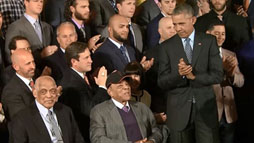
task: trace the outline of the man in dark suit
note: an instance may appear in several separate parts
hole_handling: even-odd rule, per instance
[[[211,4],[212,10],[208,13],[198,18],[196,23],[195,25],[195,29],[200,32],[206,32],[209,26],[214,20],[218,19],[222,21],[225,24],[227,33],[226,34],[226,39],[223,45],[224,48],[230,50],[234,52],[241,47],[244,43],[249,41],[251,36],[251,31],[246,19],[244,17],[240,16],[237,15],[229,10],[226,5],[227,4],[227,0],[221,0],[219,1],[215,0],[211,0]]]
[[[146,36],[147,46],[148,49],[153,48],[157,45],[160,39],[160,35],[158,31],[158,27],[160,19],[164,17],[169,17],[172,13],[176,5],[176,0],[159,0],[158,6],[160,7],[160,11],[162,11],[153,19],[151,20],[147,26],[147,32]]]
[[[94,28],[96,34],[98,34],[102,32],[102,31],[107,25],[111,16],[112,16],[118,12],[116,6],[116,0],[92,0],[91,3],[91,10],[92,16],[95,18],[91,21],[93,26],[93,30]]]
[[[43,2],[42,0],[36,1],[25,0],[24,2],[26,9],[24,16],[23,16],[18,20],[14,22],[10,25],[6,34],[5,52],[7,60],[10,64],[11,63],[10,59],[10,55],[9,46],[11,39],[15,36],[22,36],[26,37],[29,41],[33,55],[35,58],[36,63],[41,66],[41,59],[45,54],[45,50],[50,50],[48,51],[52,52],[56,51],[57,47],[55,46],[48,46],[51,44],[52,38],[52,29],[50,25],[44,22],[39,20],[39,16],[43,8]]]
[[[181,4],[174,9],[172,16],[173,21],[177,34],[160,45],[158,80],[158,84],[162,89],[167,90],[167,123],[171,133],[171,142],[174,143],[183,142],[181,143],[189,142],[204,143],[211,142],[215,143],[219,142],[218,135],[218,120],[215,96],[211,85],[214,84],[221,83],[223,75],[222,61],[219,55],[219,52],[216,40],[213,36],[196,32],[193,26],[196,20],[192,6],[185,4]]]
[[[76,31],[74,25],[70,22],[63,22],[65,23],[61,23],[57,29],[57,40],[60,46],[59,46],[57,51],[53,54],[52,55],[47,57],[44,59],[47,66],[49,66],[51,69],[52,70],[51,75],[55,80],[58,83],[61,79],[65,70],[66,70],[69,68],[66,61],[65,55],[65,51],[68,45],[69,46],[72,42],[76,42],[77,40],[77,36]]]
[[[108,30],[109,36],[105,41],[95,52],[93,56],[93,61],[94,61],[93,65],[94,69],[97,69],[98,67],[105,66],[109,73],[110,73],[115,70],[123,71],[125,66],[130,62],[136,60],[136,54],[134,48],[127,45],[123,42],[127,40],[129,31],[129,25],[128,20],[124,17],[117,14],[113,16],[112,16],[109,21]],[[150,68],[153,63],[153,59],[148,61],[144,56],[141,61],[141,63],[146,70]]]
[[[89,73],[91,70],[92,65],[92,61],[90,56],[90,52],[86,44],[79,42],[74,42],[68,46],[65,52],[66,60],[69,67],[69,71],[65,72],[61,81],[60,84],[63,88],[63,93],[60,99],[63,103],[71,107],[85,141],[89,142],[89,116],[91,108],[95,105],[109,98],[106,92],[105,84],[107,75],[107,70],[103,67],[100,69],[97,77],[95,77],[95,83]]]
[[[35,83],[35,87],[33,91],[33,95],[35,98],[35,102],[25,109],[19,112],[15,117],[11,124],[10,134],[11,134],[10,138],[10,142],[16,143],[25,142],[35,142],[44,143],[48,142],[67,143],[85,143],[80,133],[78,128],[74,117],[70,108],[62,104],[57,102],[58,98],[60,94],[61,87],[59,86],[57,87],[52,77],[46,76],[42,76],[37,79]]]
[[[35,66],[34,60],[32,54],[28,51],[23,49],[19,49],[14,52],[12,56],[12,65],[16,72],[16,73],[4,88],[3,90],[2,97],[2,101],[6,117],[8,121],[11,121],[15,114],[19,112],[21,110],[28,106],[34,101],[34,97],[32,95],[32,77],[34,76]]]
[[[140,102],[130,101],[131,97],[131,89],[129,83],[126,81],[128,76],[124,76],[124,74],[118,71],[114,71],[116,72],[111,73],[107,79],[106,85],[108,94],[111,96],[111,100],[109,100],[95,106],[92,110],[90,116],[91,121],[90,126],[90,138],[93,143],[100,143],[98,142],[111,143],[132,142],[139,143],[162,143],[162,136],[158,128],[157,128],[155,120],[151,111],[147,106]]]

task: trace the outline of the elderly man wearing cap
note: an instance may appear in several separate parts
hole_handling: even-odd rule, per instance
[[[162,136],[159,129],[156,126],[156,122],[154,118],[153,114],[149,108],[144,104],[139,102],[129,101],[131,97],[131,90],[127,80],[129,78],[119,71],[116,71],[108,76],[106,83],[108,93],[111,97],[111,99],[95,106],[92,110],[90,116],[90,138],[92,143],[102,142],[107,143],[120,143],[124,142],[147,143],[160,143],[162,140]]]

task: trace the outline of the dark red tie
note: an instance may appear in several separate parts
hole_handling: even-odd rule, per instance
[[[31,81],[30,80],[29,85],[33,90],[34,87],[34,83],[35,82]]]

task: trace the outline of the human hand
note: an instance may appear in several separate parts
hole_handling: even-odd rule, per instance
[[[41,74],[41,76],[46,76],[46,75],[50,76],[52,72],[51,68],[47,66],[45,66]]]
[[[154,63],[154,58],[150,59],[151,60],[146,60],[146,56],[144,56],[141,61],[140,63],[145,71],[147,71],[151,68]]]
[[[237,9],[237,13],[236,14],[244,17],[248,17],[248,15],[246,11],[244,9],[242,5],[240,5]]]
[[[94,54],[95,50],[97,50],[99,46],[100,47],[102,43],[96,44],[99,40],[101,36],[102,35],[97,35],[93,36],[92,38],[90,38],[88,42],[88,46],[89,50],[93,52]]]
[[[51,55],[55,53],[56,52],[58,47],[55,45],[51,45],[46,47],[42,50],[41,55],[42,59],[43,58]]]
[[[154,116],[157,123],[160,124],[165,123],[167,118],[166,114],[163,112],[161,113],[154,113]]]
[[[178,67],[178,71],[181,76],[185,76],[190,73],[192,72],[192,67],[191,66],[186,64],[183,59],[182,57],[179,61]]]
[[[237,64],[237,60],[236,57],[230,56],[226,56],[228,57],[223,57],[223,68],[226,72],[227,75],[232,77],[232,75],[233,77],[236,71]]]
[[[98,86],[102,86],[105,87],[107,78],[107,71],[105,67],[104,66],[100,68],[98,73],[97,77],[93,77],[95,78],[95,81]]]

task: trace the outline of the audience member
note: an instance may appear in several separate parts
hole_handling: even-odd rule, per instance
[[[125,66],[130,62],[136,60],[135,50],[131,47],[125,44],[124,41],[126,41],[128,37],[129,28],[128,24],[128,20],[124,17],[117,14],[110,18],[108,28],[109,36],[105,41],[95,52],[93,56],[93,60],[94,62],[93,66],[96,67],[93,69],[99,68],[97,67],[105,66],[109,73],[110,73],[115,70],[123,71]],[[153,59],[148,61],[144,56],[141,61],[141,63],[145,70],[147,70],[151,67],[153,63]]]
[[[36,80],[33,92],[33,96],[35,97],[35,101],[28,107],[18,113],[14,118],[12,122],[10,131],[11,133],[10,142],[16,143],[25,142],[37,142],[41,143],[50,142],[55,143],[53,142],[62,143],[85,143],[80,133],[78,128],[74,117],[72,112],[70,108],[62,104],[57,102],[60,94],[61,87],[59,86],[57,87],[52,77],[46,76],[41,76]]]
[[[102,31],[108,24],[110,17],[117,13],[118,13],[118,11],[116,5],[116,0],[92,0],[91,3],[91,14],[93,18],[91,20],[92,26],[93,24],[93,29],[96,34],[100,34]]]
[[[147,91],[143,89],[144,85],[144,72],[143,68],[141,64],[135,61],[133,61],[126,65],[125,69],[124,70],[125,74],[130,76],[131,80],[130,78],[129,84],[131,88],[131,100],[144,103],[148,107],[150,107],[151,103],[151,96]]]
[[[57,50],[57,46],[48,46],[51,44],[52,36],[52,29],[50,25],[46,23],[39,20],[39,16],[43,8],[43,0],[24,0],[24,2],[26,9],[24,16],[23,16],[18,20],[14,22],[10,25],[6,34],[5,52],[8,62],[11,63],[10,59],[10,55],[9,46],[11,39],[15,36],[22,36],[26,37],[29,41],[33,55],[38,66],[39,64],[42,70],[43,67],[41,62],[41,58],[53,53]]]
[[[65,54],[67,63],[70,68],[68,72],[65,72],[61,81],[61,84],[63,88],[63,93],[60,99],[62,102],[72,108],[80,130],[86,142],[90,142],[89,139],[89,116],[91,108],[95,105],[109,98],[106,92],[105,84],[107,75],[107,71],[104,67],[100,68],[98,75],[95,79],[95,84],[91,77],[89,73],[92,68],[92,60],[90,56],[90,52],[88,48],[87,44],[82,43],[78,42],[74,42],[66,48]]]
[[[224,24],[220,22],[213,22],[209,27],[207,31],[207,33],[215,36],[217,40],[217,43],[219,47],[220,55],[222,59],[223,63],[224,77],[223,81],[219,84],[217,84],[213,85],[214,91],[216,96],[218,112],[219,119],[220,125],[220,141],[223,143],[234,143],[234,139],[235,125],[237,118],[237,112],[234,97],[233,87],[242,87],[244,83],[244,78],[238,67],[238,62],[235,53],[232,52],[221,47],[224,42],[226,37],[226,33]]]
[[[1,0],[0,3],[0,11],[3,15],[3,35],[5,35],[8,27],[11,23],[17,20],[21,17],[23,16],[25,10],[24,1],[22,0]]]
[[[34,97],[32,95],[33,82],[32,77],[34,76],[35,70],[35,66],[34,59],[32,55],[29,51],[22,49],[18,49],[13,53],[11,57],[12,61],[12,65],[16,72],[16,73],[7,84],[4,88],[3,90],[2,97],[2,101],[7,121],[11,121],[15,114],[19,112],[21,110],[28,106],[34,101]]]
[[[211,9],[210,8],[209,0],[197,0],[197,4],[199,11],[198,9],[198,13],[197,17],[199,17],[205,14],[210,12]]]
[[[130,142],[141,143],[160,143],[162,140],[162,136],[159,129],[156,127],[156,123],[152,113],[148,107],[142,103],[133,101],[130,101],[131,97],[131,90],[130,86],[126,80],[127,76],[124,76],[120,71],[116,71],[111,73],[107,79],[106,85],[108,94],[111,96],[111,100],[109,100],[95,106],[92,110],[90,116],[90,138],[93,143],[103,142],[108,143]]]
[[[0,77],[2,77],[3,72],[4,68],[4,62],[5,64],[4,59],[4,39],[2,33],[2,29],[3,17],[1,11],[0,14]],[[3,82],[1,78],[0,82],[0,95],[2,92],[3,86]]]
[[[242,44],[249,41],[250,39],[251,34],[249,25],[247,24],[247,20],[241,16],[239,16],[235,14],[228,9],[226,5],[227,4],[227,0],[211,0],[211,4],[212,10],[208,13],[198,18],[197,23],[196,21],[195,27],[197,31],[206,32],[209,26],[212,22],[213,21],[218,19],[222,21],[225,25],[226,29],[226,39],[223,45],[224,48],[235,52],[236,50],[241,48]]]
[[[135,48],[136,52],[138,53],[142,53],[143,51],[143,42],[142,33],[140,28],[137,24],[132,22],[131,19],[133,16],[135,12],[136,6],[136,0],[116,0],[116,5],[118,10],[118,14],[124,17],[128,20],[129,24],[129,31],[128,38],[128,42],[131,47]],[[106,26],[101,33],[102,37],[108,37],[108,26]]]
[[[63,22],[65,23],[61,23],[57,29],[57,40],[59,44],[59,46],[56,52],[50,56],[49,56],[44,59],[47,66],[48,66],[51,68],[52,72],[51,76],[55,79],[57,83],[60,81],[63,75],[64,71],[68,69],[68,67],[65,56],[65,51],[68,46],[73,42],[76,42],[77,40],[77,34],[75,28],[73,24],[69,22]]]
[[[147,26],[147,36],[146,34],[147,40],[146,38],[147,43],[147,47],[148,49],[153,48],[158,44],[160,38],[160,34],[158,32],[158,27],[160,19],[164,17],[169,17],[172,13],[176,5],[176,0],[159,0],[158,6],[159,4],[160,10],[161,11],[152,21],[151,20]]]
[[[222,61],[219,55],[219,51],[215,37],[202,33],[198,33],[193,26],[196,21],[192,7],[186,4],[181,4],[175,8],[172,14],[173,23],[177,34],[160,45],[159,61],[158,82],[159,87],[167,91],[167,124],[170,129],[170,139],[172,143],[176,143],[180,142],[185,143],[193,142],[202,143],[211,142],[215,143],[219,142],[218,135],[218,119],[215,95],[212,89],[212,84],[221,83],[223,75]]]
[[[153,19],[160,13],[160,9],[158,5],[158,0],[147,0],[144,2],[139,6],[137,8],[135,16],[135,20],[137,24],[141,26],[144,31],[146,31],[147,24]]]

